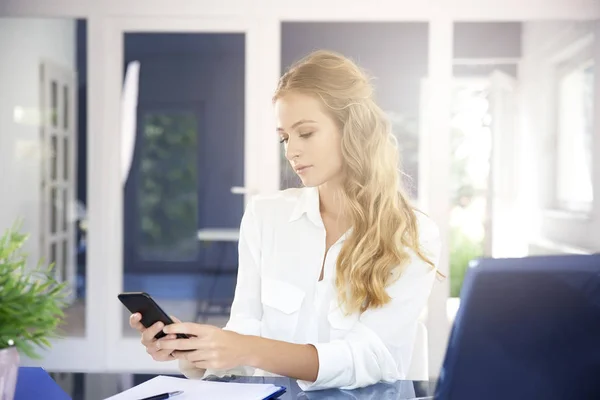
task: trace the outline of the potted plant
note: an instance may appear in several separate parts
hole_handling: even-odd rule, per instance
[[[0,240],[0,400],[13,400],[19,364],[19,352],[33,359],[39,358],[36,348],[50,347],[49,339],[57,336],[57,328],[64,317],[63,308],[66,304],[66,284],[57,281],[53,273],[54,264],[46,265],[40,262],[35,267],[31,267],[22,248],[29,236],[20,232],[20,222],[6,231]]]

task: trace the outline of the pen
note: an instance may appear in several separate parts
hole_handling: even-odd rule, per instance
[[[183,391],[174,391],[176,392],[164,393],[153,396],[147,397],[139,400],[165,400],[183,393]]]

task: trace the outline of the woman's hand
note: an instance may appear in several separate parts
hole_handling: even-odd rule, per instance
[[[200,369],[229,369],[249,364],[250,347],[247,340],[248,336],[225,330],[212,326],[193,323],[177,323],[166,326],[163,330],[168,336],[181,333],[193,336],[188,339],[162,340],[157,341],[156,344],[164,354],[172,354],[175,358],[187,361]]]
[[[154,336],[164,328],[164,323],[158,322],[148,328],[147,328],[140,322],[142,317],[140,313],[135,313],[130,316],[129,322],[131,327],[137,330],[141,333],[141,342],[146,348],[147,353],[150,354],[155,361],[171,361],[175,359],[170,350],[163,350],[159,347],[159,343],[176,339],[176,334],[170,334],[158,340]],[[172,319],[178,323],[182,322],[176,318],[171,316]]]

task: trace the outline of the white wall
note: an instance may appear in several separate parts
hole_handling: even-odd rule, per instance
[[[600,159],[600,101],[596,100],[595,117],[593,182],[595,193],[592,215],[587,216],[579,215],[553,210],[553,199],[555,176],[555,132],[556,128],[554,103],[556,98],[554,94],[554,58],[575,42],[598,29],[598,22],[544,22],[527,22],[523,24],[523,59],[520,67],[521,113],[522,179],[521,184],[522,196],[532,216],[531,248],[536,252],[548,251],[555,253],[578,251],[594,252],[600,250]],[[598,66],[600,65],[600,46],[597,38],[594,51],[596,62],[596,99],[600,99]]]
[[[0,18],[0,172],[0,232],[11,226],[18,217],[23,220],[23,231],[31,234],[25,249],[30,255],[30,262],[35,266],[39,252],[41,210],[40,193],[41,157],[39,119],[40,94],[39,89],[40,71],[40,61],[43,59],[75,69],[75,21],[62,19],[38,19]]]

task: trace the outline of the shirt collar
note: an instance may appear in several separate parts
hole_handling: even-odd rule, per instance
[[[301,218],[305,213],[308,219],[314,224],[319,227],[324,228],[324,225],[321,217],[318,188],[314,187],[304,187],[296,205],[293,210],[290,217],[289,222],[295,221]],[[352,227],[340,237],[336,243],[341,243],[345,241],[353,231]]]
[[[289,222],[295,221],[301,218],[305,213],[310,221],[317,226],[324,227],[321,217],[320,212],[318,188],[316,187],[304,187],[296,205],[292,211]]]

